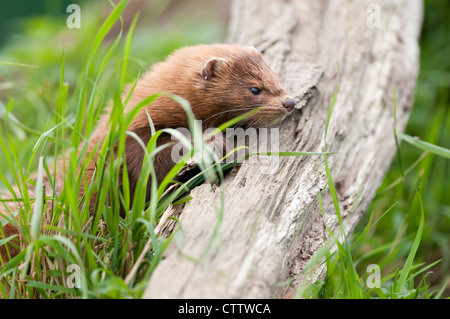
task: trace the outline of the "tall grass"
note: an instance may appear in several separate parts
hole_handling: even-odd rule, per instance
[[[449,5],[447,1],[431,1],[425,0],[425,12],[420,43],[420,68],[414,98],[414,103],[409,120],[404,132],[397,132],[399,147],[398,153],[367,212],[354,232],[355,238],[361,234],[371,215],[378,221],[366,236],[356,252],[358,267],[363,275],[369,264],[384,264],[383,273],[393,273],[404,264],[413,245],[414,236],[420,225],[422,207],[425,214],[425,222],[420,245],[415,255],[415,264],[432,265],[428,270],[414,277],[414,285],[419,285],[424,275],[431,291],[436,291],[434,296],[449,297],[450,253],[449,239],[450,217],[450,173],[448,155],[450,147],[450,127],[448,71],[450,70],[448,31],[450,26]],[[417,188],[420,190],[421,203],[419,199]],[[389,258],[388,264],[383,262]]]
[[[192,142],[174,129],[155,130],[152,120],[148,115],[149,126],[152,136],[147,145],[135,134],[126,130],[138,112],[156,100],[162,93],[149,96],[139,103],[127,115],[123,112],[132,94],[139,74],[133,81],[128,96],[121,96],[126,82],[131,48],[137,17],[132,22],[122,47],[122,31],[110,42],[103,41],[114,25],[119,21],[128,1],[124,0],[117,4],[98,30],[92,42],[76,88],[71,90],[66,80],[67,66],[66,48],[61,51],[60,71],[53,125],[39,135],[25,166],[27,170],[22,172],[16,144],[10,130],[5,130],[6,141],[0,135],[0,142],[8,164],[7,171],[14,172],[12,182],[0,172],[1,179],[21,206],[15,220],[6,215],[2,223],[14,223],[20,230],[23,240],[20,253],[0,268],[1,294],[3,298],[139,298],[165,250],[177,232],[166,238],[159,237],[155,227],[169,206],[184,203],[191,198],[185,194],[192,188],[205,180],[223,179],[224,171],[240,160],[222,165],[215,152],[203,152],[207,147],[200,127],[187,101],[177,96],[168,95],[181,106],[188,116],[189,128],[193,138]],[[174,167],[158,186],[153,163],[157,153],[169,145],[156,145],[161,134],[169,134],[178,139],[190,151]],[[102,143],[93,144],[92,138],[96,123],[107,101],[102,95],[101,80],[114,64],[116,82],[112,89],[109,128]],[[144,152],[142,169],[132,199],[128,187],[129,181],[125,159],[125,141],[126,137],[135,139]],[[203,157],[196,157],[200,172],[176,188],[171,187],[175,176],[197,153]],[[203,256],[208,254],[213,244],[220,241],[219,230],[224,208],[223,188],[221,199],[216,211],[217,223]],[[86,171],[95,151],[99,154],[92,182],[88,183]],[[250,112],[220,125],[215,134],[255,113]],[[55,172],[65,171],[62,192],[57,192]],[[280,152],[266,155],[283,156],[311,155],[305,152]],[[30,179],[36,156],[38,160],[36,181]],[[50,189],[45,189],[42,182],[46,175],[50,180]],[[15,194],[11,184],[20,185],[20,194]],[[27,194],[30,185],[34,186],[34,199]],[[65,161],[59,162],[55,160],[61,154],[67,154]],[[151,188],[151,198],[146,202],[146,189]],[[89,204],[95,195],[94,211],[90,210]],[[46,156],[49,144],[53,158]],[[129,212],[122,218],[119,213],[123,209]],[[6,122],[11,114],[5,111]],[[88,153],[88,144],[94,151]],[[6,238],[2,242],[10,241],[14,238]],[[120,177],[124,187],[119,187]],[[19,66],[11,62],[8,66]]]
[[[396,203],[383,212],[380,218],[373,222],[373,213],[369,216],[369,221],[361,232],[350,237],[346,234],[340,210],[338,197],[328,162],[326,150],[326,136],[334,104],[336,100],[339,86],[339,65],[337,65],[338,75],[336,89],[331,102],[324,132],[324,162],[330,195],[331,195],[339,224],[339,234],[335,234],[331,229],[327,227],[330,239],[318,252],[302,272],[306,274],[313,266],[316,270],[319,264],[325,264],[327,272],[324,280],[310,283],[306,286],[307,280],[300,287],[296,287],[296,298],[349,298],[353,299],[372,298],[390,299],[407,298],[439,298],[443,295],[446,284],[442,285],[440,289],[429,290],[429,285],[426,279],[428,275],[427,271],[442,260],[438,260],[426,265],[422,262],[417,262],[415,258],[423,237],[425,225],[425,213],[420,188],[416,187],[410,203],[415,196],[419,199],[420,219],[414,237],[404,236],[403,229],[396,235],[396,239],[362,255],[358,255],[362,245],[371,229],[396,206]],[[418,148],[445,158],[449,158],[450,150],[416,139],[406,134],[396,131],[394,125],[394,138],[399,137]],[[409,250],[401,268],[391,268],[387,267],[392,260],[406,245]],[[371,264],[364,270],[357,266],[361,261],[383,253],[387,253],[387,257],[376,264]],[[399,166],[402,180],[404,179],[405,174],[400,160]],[[323,215],[325,213],[320,192],[319,200]],[[394,94],[394,115],[396,114],[396,94]],[[362,272],[368,274],[365,278],[359,274]],[[399,152],[400,152],[399,144],[395,141]],[[423,278],[417,283],[420,274]],[[386,273],[386,268],[392,270]]]
[[[150,117],[148,126],[153,129],[153,136],[146,146],[135,134],[125,131],[138,111],[156,99],[158,95],[149,96],[128,114],[124,114],[123,110],[129,99],[122,101],[121,93],[125,84],[133,33],[137,18],[133,22],[121,49],[120,45],[122,32],[109,44],[105,53],[100,47],[105,45],[104,39],[115,23],[120,22],[122,13],[128,2],[124,0],[115,6],[98,31],[93,41],[77,88],[72,93],[78,97],[69,101],[76,104],[68,107],[69,87],[65,81],[66,67],[66,57],[63,49],[54,125],[39,136],[26,165],[27,171],[23,171],[14,139],[9,130],[5,130],[6,139],[0,138],[3,153],[8,165],[7,170],[13,172],[12,182],[0,172],[0,177],[9,191],[13,193],[12,183],[18,185],[20,194],[15,194],[14,200],[19,203],[20,209],[14,220],[8,216],[1,223],[13,222],[20,230],[23,238],[22,251],[14,258],[0,267],[0,294],[4,298],[139,298],[151,274],[172,237],[166,239],[156,236],[154,227],[165,209],[172,203],[180,200],[189,186],[199,182],[199,176],[165,197],[160,197],[166,191],[170,181],[193,154],[194,150],[173,169],[157,190],[153,161],[156,154],[167,146],[157,146],[156,140],[164,132],[180,138],[175,130],[154,131]],[[88,164],[94,157],[86,151],[96,124],[105,103],[99,83],[115,58],[116,73],[119,80],[114,89],[109,131],[103,144],[91,145],[100,155],[92,183],[88,185],[85,172]],[[128,179],[124,154],[124,143],[127,136],[137,139],[145,153],[143,168],[137,184],[132,208],[130,194],[127,190]],[[52,144],[54,158],[60,153],[70,154],[61,168],[47,161],[45,146]],[[64,170],[64,188],[59,195],[55,190],[55,180],[48,167],[55,171]],[[201,130],[194,120],[189,104],[180,98],[173,96],[188,113],[191,131]],[[36,183],[29,179],[37,155],[39,156]],[[48,174],[53,192],[42,187],[43,176]],[[147,185],[152,188],[150,203],[144,202]],[[34,185],[35,198],[30,198],[28,191],[29,182]],[[96,195],[95,210],[90,212],[88,202]],[[122,219],[120,212],[121,207],[130,208],[130,212]],[[119,174],[122,170],[124,190],[119,189]],[[11,106],[4,113],[5,122],[10,115]],[[212,168],[223,177],[220,165]],[[212,176],[217,175],[206,167],[201,167]],[[74,110],[73,116],[67,115],[67,109]],[[84,196],[78,197],[82,189],[86,190]],[[8,63],[8,66],[24,66],[14,63]],[[118,152],[113,152],[116,143]],[[85,144],[80,153],[79,146]],[[94,61],[99,67],[93,67]],[[122,59],[117,63],[117,56]],[[19,124],[19,128],[27,127]]]
[[[48,43],[39,44],[33,35],[29,37],[30,47],[25,49],[16,43],[8,48],[0,66],[10,80],[2,84],[11,91],[7,105],[0,103],[0,117],[4,129],[0,137],[0,178],[5,190],[15,194],[13,199],[21,208],[2,220],[2,225],[9,222],[21,229],[24,251],[0,268],[0,295],[4,298],[140,298],[149,279],[176,232],[168,238],[159,237],[155,226],[164,211],[172,204],[180,204],[190,200],[187,191],[208,178],[223,178],[223,171],[233,164],[216,165],[221,160],[214,156],[210,166],[201,167],[203,171],[171,192],[166,191],[174,177],[195,152],[195,148],[173,168],[161,185],[156,185],[152,162],[156,153],[163,148],[156,146],[156,139],[164,132],[184,140],[173,130],[155,131],[149,117],[149,126],[153,134],[147,146],[125,128],[137,113],[124,115],[122,111],[128,100],[121,97],[122,88],[128,81],[135,85],[140,70],[147,66],[143,60],[158,60],[177,46],[215,40],[219,36],[191,35],[185,30],[185,39],[164,39],[165,45],[156,55],[152,55],[160,43],[139,41],[140,57],[136,58],[133,37],[149,39],[136,30],[136,17],[124,40],[121,31],[111,42],[104,39],[116,22],[121,23],[121,15],[128,1],[124,0],[115,6],[100,27],[94,13],[81,40],[45,52]],[[448,195],[448,149],[444,143],[449,131],[442,129],[448,121],[448,104],[444,88],[436,98],[437,111],[428,123],[432,124],[426,135],[416,131],[421,113],[412,117],[409,134],[394,132],[404,143],[400,144],[401,159],[394,163],[366,217],[351,237],[345,233],[340,215],[338,200],[327,159],[327,150],[318,154],[324,157],[329,189],[340,224],[340,234],[335,234],[329,228],[330,242],[322,248],[312,262],[324,262],[328,271],[325,279],[297,289],[297,297],[319,298],[439,298],[445,294],[445,279],[430,289],[431,270],[442,264],[443,275],[450,259],[448,244],[448,205],[440,204]],[[101,155],[97,164],[95,181],[89,186],[84,173],[89,162],[93,160],[84,148],[80,153],[75,152],[81,143],[89,143],[97,120],[111,98],[111,123],[105,144],[93,145]],[[126,164],[123,160],[124,142],[127,136],[138,140],[146,155],[141,176],[133,200],[127,189],[128,182]],[[368,288],[367,267],[372,263],[381,268],[380,288]],[[219,230],[225,200],[222,196],[216,211],[217,221],[215,232],[209,240],[208,248],[220,241]],[[49,169],[66,171],[63,191],[58,195]],[[426,75],[421,74],[416,103],[427,101]],[[191,131],[198,131],[186,101],[173,96],[189,114]],[[442,255],[424,257],[423,246],[436,248],[441,246]],[[59,154],[68,152],[70,156],[64,167],[58,167],[55,160]],[[328,123],[331,119],[333,104],[338,95],[338,84],[331,103],[324,135],[325,146]],[[26,90],[12,79],[22,77],[27,79],[30,89]],[[298,156],[311,154],[281,152],[265,155],[280,156]],[[51,177],[51,189],[41,188],[44,175]],[[155,94],[142,101],[137,110],[157,99]],[[96,193],[95,211],[90,213],[87,204]],[[152,187],[150,202],[143,201],[146,187]],[[124,192],[118,188],[118,177],[123,171]],[[121,207],[128,207],[132,211],[123,218],[119,214]],[[31,196],[27,190],[30,185],[36,186],[36,196]],[[438,57],[448,50],[444,47],[437,54],[436,61],[442,62]],[[41,60],[33,60],[35,54],[42,51]],[[37,183],[29,178],[37,170]],[[81,188],[87,189],[83,198],[78,196]],[[19,57],[20,61],[9,62],[11,57]],[[18,185],[19,193],[14,192],[12,184]],[[114,144],[118,145],[117,153],[111,152]],[[423,136],[423,141],[416,139],[414,135]],[[47,29],[54,30],[55,26],[50,24]],[[203,145],[202,139],[193,144]],[[97,34],[92,42],[90,34]],[[37,20],[36,24],[50,23]],[[55,84],[51,79],[60,79]]]
[[[364,298],[441,298],[450,296],[448,286],[450,282],[449,272],[450,258],[449,234],[450,220],[450,174],[448,157],[450,146],[450,126],[448,72],[450,67],[448,33],[450,24],[449,5],[447,1],[426,1],[424,20],[420,42],[420,70],[415,95],[415,100],[409,121],[404,133],[393,131],[398,149],[397,155],[376,195],[359,224],[347,240],[350,246],[352,264],[349,265],[348,247],[344,243],[335,250],[330,249],[335,245],[332,235],[330,241],[319,253],[312,263],[320,261],[322,257],[328,270],[324,280],[313,283],[308,286],[298,287],[297,296],[313,298],[349,298],[356,291]],[[367,283],[372,274],[369,270],[370,265],[378,265],[380,270],[381,288],[368,288]],[[347,272],[355,270],[358,277],[351,275],[358,280],[352,282],[351,278]],[[396,100],[392,101],[394,118],[396,104]]]

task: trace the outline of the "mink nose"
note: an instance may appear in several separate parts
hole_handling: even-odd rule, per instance
[[[288,99],[282,102],[284,103],[282,103],[283,107],[289,112],[292,112],[294,109],[296,104],[294,100],[292,99]]]

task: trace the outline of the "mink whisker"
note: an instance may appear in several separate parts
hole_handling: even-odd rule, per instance
[[[239,111],[251,110],[255,108],[256,106],[260,106],[258,105],[249,105],[251,106],[241,108],[237,108],[229,110],[226,110],[218,113],[211,116],[205,120],[204,121],[205,124],[210,120],[213,118],[221,115],[227,113]]]

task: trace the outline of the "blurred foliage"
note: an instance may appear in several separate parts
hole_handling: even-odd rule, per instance
[[[365,258],[377,248],[389,243],[405,245],[394,260],[400,264],[409,251],[420,220],[420,206],[414,190],[418,187],[423,197],[426,219],[424,233],[418,253],[418,259],[428,264],[439,259],[443,260],[432,268],[433,273],[428,273],[427,282],[432,282],[435,290],[449,283],[450,275],[450,163],[448,159],[423,152],[403,141],[400,147],[400,157],[397,155],[366,215],[360,223],[355,235],[362,232],[370,213],[375,212],[375,219],[380,217],[390,206],[397,202],[393,210],[383,217],[366,238],[365,243],[360,252],[362,258],[360,267],[363,273],[370,263],[380,264],[392,250],[384,251],[377,255]],[[415,93],[415,102],[405,132],[412,136],[417,136],[426,141],[450,149],[450,40],[450,3],[445,0],[425,1],[425,11],[420,43],[420,70]],[[403,178],[402,166],[405,171],[412,166],[411,171]],[[450,296],[450,286],[443,295]],[[402,181],[392,188],[392,184],[398,180]]]
[[[87,1],[85,0],[79,0],[75,1],[71,0],[35,0],[31,1],[27,0],[17,0],[13,1],[3,1],[1,6],[2,10],[0,10],[0,28],[2,31],[0,34],[0,46],[6,43],[12,34],[20,33],[23,29],[22,20],[27,17],[46,14],[49,17],[56,18],[67,12],[66,9],[69,4],[76,3],[80,4]]]
[[[78,96],[74,91],[78,86],[92,41],[110,6],[107,1],[91,1],[82,3],[82,29],[70,29],[66,27],[67,14],[65,10],[67,3],[80,3],[80,1],[55,1],[49,0],[33,1],[18,0],[2,3],[0,26],[3,31],[0,38],[0,62],[13,62],[34,65],[39,68],[31,68],[0,65],[0,134],[4,137],[5,129],[14,132],[12,142],[18,150],[21,163],[26,163],[40,134],[54,125],[55,109],[63,49],[65,56],[65,80],[69,89],[66,113],[69,119]],[[392,261],[393,268],[403,264],[412,244],[420,219],[420,209],[415,191],[418,186],[423,197],[426,216],[425,228],[417,258],[428,264],[442,258],[426,281],[432,282],[435,288],[441,287],[449,279],[450,257],[450,162],[446,159],[429,154],[421,158],[423,152],[406,143],[401,143],[400,151],[402,165],[398,165],[400,158],[396,157],[365,217],[355,231],[356,237],[362,233],[370,213],[374,212],[376,220],[395,203],[395,207],[372,228],[355,257],[361,273],[365,273],[368,264],[381,264],[395,246],[404,245]],[[420,72],[416,89],[414,106],[405,133],[450,149],[450,112],[449,108],[450,66],[450,3],[445,0],[425,1],[425,13],[421,41]],[[182,11],[171,17],[170,23],[161,23],[171,1],[152,1],[152,7],[141,14],[133,39],[126,82],[131,82],[153,63],[163,59],[172,51],[182,46],[203,43],[222,42],[225,32],[225,26],[207,15],[194,19],[192,11]],[[118,82],[116,70],[107,69],[100,80],[99,87],[104,97],[103,105],[108,101]],[[97,54],[97,59],[92,65],[92,75],[100,66],[102,54]],[[122,52],[119,48],[114,54],[111,65],[120,60]],[[403,178],[402,167],[406,170],[420,159],[419,163]],[[0,160],[0,170],[9,176],[4,162]],[[391,243],[387,250],[376,249]],[[108,47],[101,47],[102,52],[106,53]],[[18,124],[10,119],[17,118]]]
[[[66,20],[70,13],[65,13],[65,6],[62,14],[33,15],[20,20],[20,32],[10,34],[8,41],[0,50],[0,62],[12,62],[32,65],[36,68],[0,65],[0,133],[3,137],[6,129],[14,132],[14,141],[20,155],[20,163],[26,163],[40,134],[54,125],[56,104],[63,51],[65,56],[65,81],[68,85],[69,90],[66,115],[75,113],[74,107],[78,96],[75,91],[84,75],[82,71],[87,60],[94,35],[112,7],[108,1],[70,1],[81,5],[81,29],[69,29],[66,25]],[[133,36],[127,73],[126,82],[130,83],[138,77],[152,64],[163,59],[174,50],[180,47],[200,43],[223,42],[226,26],[197,9],[196,15],[186,10],[182,10],[165,22],[165,14],[170,15],[170,5],[175,1],[157,0],[145,5],[139,13],[139,22]],[[104,97],[104,104],[108,101],[118,84],[117,72],[112,66],[105,70],[98,86]],[[103,53],[96,55],[90,74],[96,74],[102,59],[117,34],[112,34],[106,37],[111,40],[99,48]],[[111,60],[110,66],[119,65],[122,57],[124,41],[121,41]],[[0,170],[9,176],[6,163],[0,161]],[[37,12],[45,11],[45,3],[50,2],[41,0],[41,7]],[[124,19],[123,24],[129,23],[133,16]],[[8,14],[13,15],[18,9],[10,4],[11,8],[16,8]],[[117,25],[115,33],[120,32],[121,26]],[[14,123],[11,118],[16,118],[21,124]],[[196,17],[188,20],[185,15]],[[4,114],[9,114],[6,122]],[[0,190],[4,187],[0,181]]]

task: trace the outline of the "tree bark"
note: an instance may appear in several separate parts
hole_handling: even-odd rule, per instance
[[[406,124],[413,99],[418,66],[419,50],[418,43],[423,11],[422,2],[418,0],[374,1],[300,1],[236,0],[232,2],[228,42],[254,46],[263,53],[265,59],[281,79],[286,88],[295,98],[299,108],[280,125],[280,149],[286,151],[300,151],[319,152],[324,149],[324,129],[330,105],[338,79],[337,62],[340,68],[339,87],[327,135],[327,150],[337,153],[327,156],[335,183],[346,233],[350,234],[373,198],[396,152],[394,133],[394,87],[397,91],[397,110],[396,129],[401,132]],[[297,286],[304,278],[297,275],[327,240],[326,225],[335,231],[339,224],[328,188],[323,156],[313,156],[270,158],[279,168],[276,174],[261,174],[261,162],[247,161],[230,173],[221,186],[204,184],[191,191],[192,200],[179,210],[181,227],[149,281],[144,298],[276,298],[292,296],[288,285],[276,285],[291,279]],[[224,187],[224,215],[217,214],[221,201],[221,187]],[[321,213],[318,192],[322,193],[325,214]],[[325,269],[319,268],[312,273],[314,279]],[[174,228],[166,226],[166,234]]]

